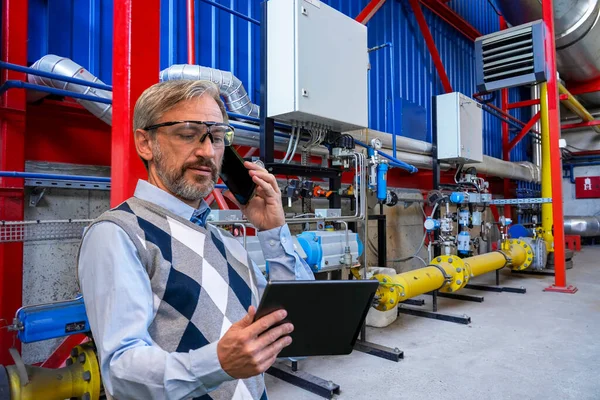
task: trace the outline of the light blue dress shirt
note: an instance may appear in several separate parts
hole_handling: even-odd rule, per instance
[[[132,241],[122,228],[111,222],[105,221],[92,226],[86,234],[81,247],[78,268],[79,278],[88,317],[100,360],[101,373],[106,391],[118,400],[131,399],[185,399],[201,396],[217,388],[222,382],[233,379],[221,367],[217,354],[217,342],[186,353],[168,353],[153,342],[147,330],[154,317],[153,295],[148,274]],[[269,260],[270,276],[271,280],[307,280],[314,279],[311,269],[295,252],[288,225],[257,233],[266,259]],[[134,196],[158,205],[186,219],[191,219],[193,215],[206,217],[208,205],[203,201],[197,210],[148,182],[139,180]],[[260,296],[266,285],[266,281],[258,267],[253,263]]]

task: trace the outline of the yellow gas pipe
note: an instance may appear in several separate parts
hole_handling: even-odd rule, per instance
[[[454,292],[463,288],[471,278],[509,266],[515,270],[522,270],[528,268],[532,263],[534,256],[533,250],[525,241],[513,239],[503,243],[502,250],[463,259],[456,256],[440,256],[435,258],[429,266],[395,275],[378,274],[373,277],[381,282],[376,295],[380,302],[376,308],[381,311],[394,307],[397,303],[419,295],[437,290],[444,292]]]
[[[545,82],[540,84],[541,136],[542,157],[541,164],[541,194],[542,198],[552,198],[552,180],[550,162],[550,143],[549,120],[547,96],[547,85]],[[546,242],[548,250],[552,252],[554,248],[553,225],[553,212],[551,203],[542,203],[542,237]]]
[[[25,365],[28,382],[22,382],[20,374],[16,366],[12,365],[6,367],[10,389],[9,400],[58,400],[69,399],[98,400],[100,396],[100,372],[97,357],[91,344],[84,344],[73,348],[72,356],[67,362],[67,366],[59,369],[44,368]]]

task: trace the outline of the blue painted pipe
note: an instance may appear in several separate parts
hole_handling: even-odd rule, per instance
[[[415,173],[419,170],[414,166],[409,164],[390,156],[382,152],[377,153],[390,161],[391,161],[390,166],[396,167],[404,169],[411,173]],[[359,141],[360,140],[354,139],[355,143],[365,148],[369,151],[372,147],[363,142]]]
[[[112,100],[108,99],[101,98],[97,96],[89,95],[82,94],[55,88],[27,83],[22,81],[14,80],[9,80],[4,83],[0,88],[0,95],[10,89],[17,88],[32,90],[34,90],[51,94],[61,96],[66,96],[79,99],[84,100],[106,104],[112,104]]]
[[[260,26],[260,22],[244,14],[211,0],[200,0],[205,3],[213,6],[245,20],[252,23]]]
[[[110,183],[112,178],[108,177],[88,176],[72,175],[52,174],[36,173],[22,172],[12,171],[0,171],[0,177],[6,177],[28,179],[53,180],[83,182],[91,182]],[[227,189],[227,186],[224,184],[216,184],[215,187],[217,189]]]
[[[47,72],[41,71],[28,67],[26,67],[6,62],[0,62],[0,69],[6,69],[26,73],[30,75],[34,75],[48,78],[62,81],[66,82],[99,89],[108,91],[112,91],[112,86],[108,85],[84,80],[65,76]]]

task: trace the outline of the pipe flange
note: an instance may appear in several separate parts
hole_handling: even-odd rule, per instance
[[[445,282],[438,291],[451,293],[460,290],[467,284],[471,277],[470,269],[466,263],[457,256],[453,255],[449,256],[440,256],[436,257],[431,261],[430,265],[441,269],[445,278]]]
[[[516,264],[511,260],[510,266],[512,270],[520,271],[524,270],[528,268],[532,265],[534,258],[534,253],[532,248],[526,241],[519,239],[510,239],[508,243],[512,247],[514,246],[523,248],[525,252],[525,261],[521,264]]]
[[[89,342],[74,347],[71,352],[71,356],[67,361],[67,365],[72,365],[77,363],[81,365],[83,372],[78,378],[82,384],[84,394],[89,394],[88,400],[98,400],[100,397],[101,380],[100,371],[98,360],[93,343]]]
[[[405,295],[403,286],[394,283],[394,279],[390,276],[385,274],[375,274],[372,279],[377,279],[380,283],[375,296],[379,299],[375,308],[380,311],[386,311],[396,306],[401,299]]]

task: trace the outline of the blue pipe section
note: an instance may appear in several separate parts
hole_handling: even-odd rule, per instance
[[[35,69],[14,64],[5,62],[0,62],[0,69],[6,69],[24,73],[48,78],[62,81],[66,82],[99,89],[108,91],[112,91],[112,86],[108,85],[84,80],[65,76],[47,72],[41,71]]]
[[[11,89],[16,88],[34,90],[51,94],[61,96],[66,96],[79,99],[84,100],[106,104],[111,104],[113,100],[101,98],[97,96],[81,94],[65,90],[27,83],[22,81],[14,80],[9,80],[4,83],[0,88],[0,94],[1,94]]]
[[[211,0],[200,0],[205,3],[213,6],[216,8],[220,9],[240,18],[241,18],[247,21],[260,26],[260,22],[259,21],[248,16],[216,2]]]
[[[419,170],[414,166],[397,159],[382,152],[377,153],[390,161],[391,161],[390,166],[405,169],[411,173],[415,173]],[[355,138],[354,142],[359,145],[363,147],[368,149],[372,149],[372,147],[363,142],[356,139]]]
[[[7,171],[0,171],[0,177],[4,177],[28,179],[53,180],[83,182],[89,182],[110,183],[112,178],[108,177],[88,176],[74,175],[52,174]],[[227,189],[226,184],[216,184],[215,189]]]

